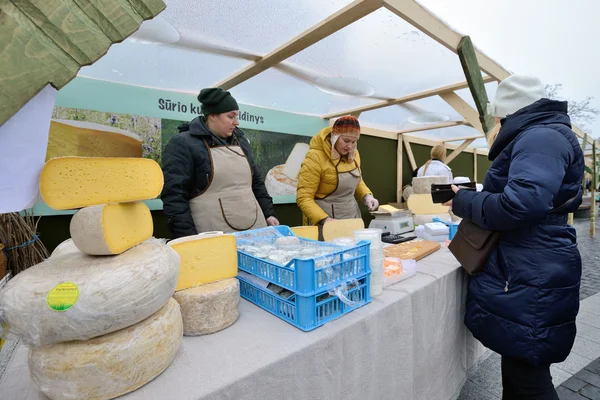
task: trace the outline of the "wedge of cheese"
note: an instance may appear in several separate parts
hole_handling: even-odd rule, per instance
[[[169,366],[176,355],[181,343],[183,327],[179,304],[172,298],[157,313],[130,327],[86,341],[75,341],[31,349],[29,353],[29,366],[32,379],[45,395],[54,400],[64,399],[109,400],[133,391],[145,385],[162,373]]]
[[[222,330],[233,324],[239,318],[239,310],[240,288],[239,281],[235,278],[228,279],[180,291],[175,293],[174,297],[180,305],[183,319],[183,331],[185,336],[197,336],[211,334]]]
[[[70,233],[74,243],[81,252],[91,255],[112,255],[119,254],[139,244],[153,236],[153,221],[149,208],[143,203],[122,203],[87,207],[78,211],[71,220],[70,227]]]
[[[294,234],[298,237],[304,238],[317,241],[318,240],[319,230],[317,226],[300,226],[296,227],[292,227],[291,229]]]
[[[52,120],[50,126],[46,160],[57,157],[70,156],[101,157],[142,157],[143,150],[141,138],[137,134],[109,126],[83,121],[59,120]]]
[[[141,158],[104,158],[65,157],[50,159],[45,165],[40,176],[40,191],[43,199],[49,207],[58,210],[72,209],[109,203],[132,202],[156,198],[160,194],[163,187],[163,175],[160,166],[153,160]]]
[[[18,274],[8,282],[0,293],[0,314],[8,324],[12,333],[19,337],[26,346],[46,345],[75,340],[84,340],[104,335],[136,324],[159,310],[173,295],[179,274],[179,255],[160,240],[153,238],[117,256],[96,257],[73,251],[54,256]]]
[[[449,207],[438,204],[433,203],[432,199],[431,194],[413,194],[408,198],[407,203],[408,208],[412,213],[417,215],[430,214],[443,214],[448,213]]]
[[[234,278],[237,274],[238,262],[235,236],[224,234],[220,232],[211,232],[185,237],[167,243],[179,254],[181,261],[180,274],[176,289],[178,291],[230,278]]]
[[[328,242],[334,239],[342,237],[350,237],[354,235],[354,231],[364,229],[364,221],[360,218],[354,218],[356,219],[334,220],[326,222],[323,226],[323,239]]]

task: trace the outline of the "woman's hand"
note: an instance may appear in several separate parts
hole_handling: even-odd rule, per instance
[[[451,187],[454,193],[456,194],[460,189],[455,185],[451,185]],[[447,206],[451,207],[452,205],[452,200],[449,201],[442,204],[443,206]]]
[[[375,199],[372,195],[368,194],[364,197],[364,203],[370,211],[375,211],[379,207],[379,203],[377,199]]]
[[[280,224],[278,220],[273,216],[272,216],[268,218],[267,219],[266,221],[269,226],[279,226]]]

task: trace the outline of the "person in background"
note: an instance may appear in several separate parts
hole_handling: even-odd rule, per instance
[[[419,177],[444,176],[448,178],[448,183],[453,183],[453,178],[451,170],[444,162],[446,158],[446,147],[442,144],[438,144],[433,147],[431,151],[431,156],[430,160],[426,163],[418,170],[417,175]]]
[[[502,232],[499,244],[490,255],[483,271],[479,275],[470,277],[467,298],[465,323],[479,341],[502,356],[503,399],[558,400],[550,372],[550,364],[564,361],[570,353],[576,334],[576,318],[579,307],[579,294],[582,265],[574,228],[567,224],[568,213],[575,211],[582,202],[582,182],[584,171],[584,158],[576,137],[572,130],[566,102],[546,99],[545,87],[538,78],[514,74],[499,84],[494,102],[489,108],[498,125],[489,135],[490,144],[489,159],[493,162],[485,178],[483,191],[478,193],[452,187],[456,194],[450,203],[454,213],[488,230]]]
[[[254,163],[249,142],[240,129],[238,120],[239,108],[237,103],[230,93],[219,88],[202,89],[198,97],[203,115],[178,127],[179,133],[172,137],[166,146],[163,156],[163,170],[165,182],[161,198],[164,204],[163,209],[168,219],[169,228],[174,238],[210,231],[232,232],[278,225],[272,201],[267,191],[258,166]]]
[[[356,198],[361,199],[369,210],[376,210],[379,204],[363,181],[360,166],[360,158],[357,146],[360,134],[360,125],[357,118],[350,116],[338,118],[332,127],[325,128],[310,140],[310,149],[306,156],[299,173],[297,191],[297,203],[303,214],[305,224],[314,225],[323,224],[326,220],[360,218],[361,214]]]

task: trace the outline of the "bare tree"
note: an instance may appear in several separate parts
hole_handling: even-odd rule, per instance
[[[580,101],[568,100],[568,114],[576,125],[580,128],[590,133],[590,126],[596,119],[600,112],[600,110],[590,105],[594,97],[588,97]],[[555,84],[551,85],[546,85],[546,91],[549,99],[564,100],[559,93],[562,89],[562,84]]]

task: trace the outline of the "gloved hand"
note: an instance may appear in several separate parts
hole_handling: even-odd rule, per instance
[[[273,216],[266,218],[266,221],[269,226],[279,226],[280,224],[278,220]]]
[[[371,194],[367,194],[364,198],[364,203],[370,211],[374,211],[378,209],[379,205],[379,204],[378,200],[374,198]]]

